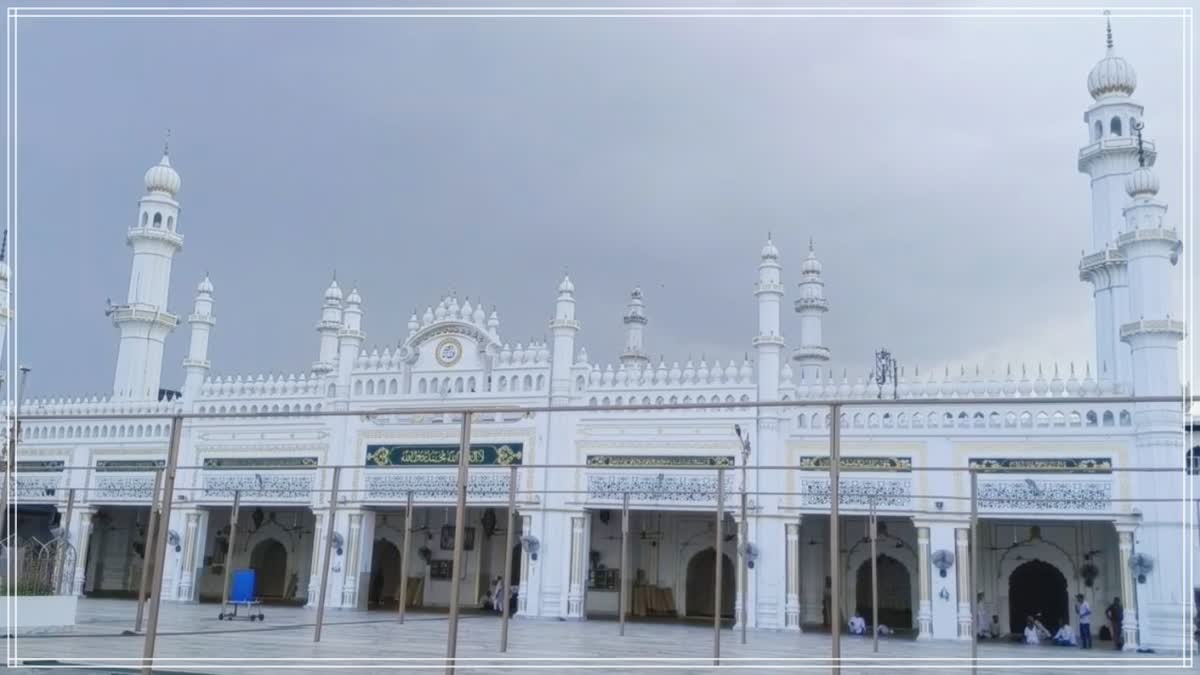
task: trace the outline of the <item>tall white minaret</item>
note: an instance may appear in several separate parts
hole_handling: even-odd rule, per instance
[[[183,237],[178,232],[179,205],[175,198],[181,183],[178,173],[171,167],[168,152],[165,146],[161,161],[146,172],[143,179],[148,193],[140,199],[138,221],[127,231],[127,242],[134,251],[127,300],[123,305],[110,305],[106,313],[121,333],[113,390],[114,398],[138,400],[156,399],[160,386],[165,337],[178,325],[178,317],[167,310],[171,268],[174,255],[182,248]]]
[[[644,350],[643,336],[644,328],[647,322],[641,288],[635,288],[631,294],[629,303],[623,319],[626,329],[626,344],[625,349],[620,358],[620,362],[625,365],[637,365],[644,368],[649,364],[650,360]]]
[[[0,243],[0,359],[4,358],[7,341],[8,326],[12,318],[12,312],[10,302],[10,289],[9,282],[10,270],[6,260],[6,256],[1,253],[7,249],[7,232],[4,233],[4,241]]]
[[[579,323],[575,318],[574,286],[568,276],[564,276],[558,288],[554,319],[549,322],[554,341],[553,346],[551,372],[551,403],[556,405],[565,404],[569,401],[571,386],[571,369],[573,364],[575,339],[580,329]]]
[[[783,295],[778,249],[769,237],[761,252],[755,294],[758,301],[758,334],[753,341],[757,357],[758,401],[772,401],[779,399],[779,386],[782,352],[784,344],[781,328],[781,306]]]
[[[809,381],[819,380],[822,366],[830,360],[830,350],[823,346],[822,324],[823,316],[828,310],[828,304],[824,296],[824,283],[822,277],[822,265],[816,257],[812,241],[810,237],[808,255],[801,265],[801,280],[799,284],[799,296],[794,304],[795,312],[800,315],[800,325],[799,346],[793,350],[793,360],[797,362],[801,377]]]
[[[338,355],[338,332],[342,326],[343,314],[342,305],[342,294],[335,277],[325,292],[323,301],[321,318],[316,327],[320,339],[318,360],[312,364],[311,373],[319,376],[328,374],[332,372]]]
[[[212,313],[213,303],[213,287],[207,275],[198,286],[193,312],[188,320],[191,327],[191,334],[188,355],[183,362],[185,370],[185,381],[183,393],[183,399],[186,405],[192,405],[200,391],[201,386],[210,367],[207,353],[210,332],[216,321]]]
[[[343,319],[342,326],[337,335],[338,345],[338,357],[337,370],[338,390],[343,397],[349,393],[351,375],[365,337],[361,329],[362,312],[361,307],[362,300],[356,288],[352,290],[346,298],[345,308],[342,313]]]
[[[1089,143],[1079,151],[1078,170],[1091,178],[1092,206],[1091,246],[1080,262],[1080,279],[1093,284],[1097,363],[1121,386],[1128,387],[1131,381],[1130,354],[1119,342],[1119,327],[1131,319],[1125,261],[1117,249],[1117,238],[1124,228],[1123,209],[1127,203],[1125,179],[1138,165],[1138,148],[1131,128],[1142,119],[1143,107],[1131,98],[1137,83],[1136,72],[1126,60],[1115,54],[1110,22],[1107,26],[1106,55],[1092,69],[1088,77],[1088,89],[1095,102],[1085,111],[1084,120],[1089,131]],[[1152,166],[1156,157],[1153,144],[1146,144],[1143,153],[1146,166]]]

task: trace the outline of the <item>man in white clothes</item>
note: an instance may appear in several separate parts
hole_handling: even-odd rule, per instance
[[[978,638],[986,638],[991,637],[990,632],[990,619],[991,615],[990,608],[984,600],[984,593],[980,592],[977,596],[975,616],[975,633]]]
[[[850,619],[848,624],[849,632],[854,635],[864,635],[866,631],[866,623],[862,616],[857,613]]]

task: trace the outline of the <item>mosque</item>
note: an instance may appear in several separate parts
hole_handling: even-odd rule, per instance
[[[753,360],[651,360],[653,299],[634,289],[623,317],[627,337],[615,363],[595,362],[581,346],[574,284],[566,277],[546,300],[550,340],[525,344],[506,341],[497,311],[448,296],[408,319],[407,332],[382,350],[364,348],[370,310],[360,291],[331,283],[316,306],[315,361],[286,376],[210,376],[209,341],[220,338],[218,292],[205,277],[185,318],[167,305],[173,258],[184,244],[179,175],[167,155],[145,173],[145,192],[125,236],[133,255],[127,300],[106,310],[120,337],[111,398],[24,400],[23,414],[59,417],[24,422],[17,452],[21,536],[49,530],[71,487],[79,488],[66,531],[79,555],[67,591],[89,597],[130,597],[139,585],[154,470],[164,464],[172,412],[216,414],[184,425],[178,477],[161,595],[168,602],[219,601],[233,527],[233,566],[258,570],[260,595],[272,601],[316,604],[324,539],[334,532],[328,606],[342,608],[447,607],[455,583],[463,606],[475,606],[511,560],[518,619],[593,620],[615,615],[622,576],[631,583],[631,615],[686,619],[723,614],[740,622],[743,583],[748,628],[803,631],[829,624],[831,578],[839,577],[842,616],[870,612],[868,511],[877,512],[880,622],[918,640],[970,640],[972,592],[1007,631],[1038,611],[1049,628],[1074,617],[1072,597],[1083,592],[1099,615],[1115,595],[1123,599],[1125,649],[1179,650],[1192,639],[1196,535],[1183,535],[1182,503],[1150,499],[1185,497],[1188,476],[1117,471],[1128,467],[1182,468],[1185,453],[1179,404],[1122,405],[1088,400],[1120,394],[1178,396],[1183,322],[1170,314],[1178,296],[1180,233],[1159,196],[1155,144],[1141,135],[1144,108],[1134,98],[1136,71],[1114,48],[1110,27],[1106,53],[1090,72],[1077,169],[1091,180],[1091,230],[1080,234],[1079,278],[1094,289],[1095,365],[1000,372],[919,373],[897,378],[894,405],[853,406],[881,395],[874,382],[847,379],[822,337],[827,302],[821,264],[812,245],[798,257],[798,282],[785,283],[788,256],[767,240],[757,260],[758,326],[745,328]],[[450,413],[398,413],[394,410],[503,406],[576,406],[572,412],[475,415],[464,567],[456,580],[450,567],[458,419]],[[804,401],[843,399],[840,574],[830,574],[829,410]],[[758,556],[752,569],[736,534],[743,448],[734,425],[749,432],[751,466],[788,465],[793,470],[750,472],[745,538]],[[164,387],[163,347],[182,320],[191,336],[181,386]],[[968,536],[966,472],[922,471],[924,467],[980,467],[978,550]],[[221,413],[377,410],[378,415],[220,418]],[[714,544],[718,467],[726,470],[727,537]],[[604,405],[708,403],[696,410],[603,410]],[[334,519],[329,517],[331,473],[323,465],[345,465]],[[620,556],[622,500],[630,501],[629,563]],[[162,414],[155,420],[85,420],[96,412]],[[796,401],[796,407],[729,408],[743,401]],[[507,495],[514,474],[520,491],[514,520],[509,518]],[[241,493],[241,518],[230,524],[233,492]],[[402,513],[410,495],[416,507],[409,528]],[[518,530],[511,550],[504,545],[509,522]],[[783,320],[787,294],[799,319]],[[716,565],[724,569],[720,593],[712,587]],[[406,597],[399,598],[400,575],[408,576]],[[980,576],[967,578],[974,555]]]

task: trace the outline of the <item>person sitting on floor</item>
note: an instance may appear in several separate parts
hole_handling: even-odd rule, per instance
[[[1038,638],[1042,641],[1051,639],[1052,635],[1048,629],[1044,625],[1041,620],[1041,614],[1039,613],[1034,616],[1034,626],[1037,631]]]
[[[1065,619],[1058,631],[1053,638],[1054,643],[1059,646],[1075,646],[1077,643],[1076,635],[1072,627]]]
[[[1037,628],[1035,626],[1035,622],[1033,617],[1029,616],[1026,621],[1026,625],[1024,629],[1024,644],[1035,645],[1039,644],[1039,640]]]
[[[886,636],[887,635],[891,635],[895,632],[884,624],[880,624],[877,628],[877,634]]]
[[[849,632],[854,635],[864,635],[866,631],[866,623],[862,616],[856,613],[849,621],[848,624]]]

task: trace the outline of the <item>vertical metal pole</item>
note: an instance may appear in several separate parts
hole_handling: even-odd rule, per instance
[[[407,553],[412,544],[413,526],[413,494],[410,489],[407,493],[404,525],[405,529],[400,554],[399,618],[399,623],[403,624],[405,620],[407,594],[408,564]]]
[[[313,642],[320,642],[331,561],[334,545],[334,539],[336,532],[336,515],[338,500],[338,491],[341,467],[335,466],[333,470],[331,495],[327,517],[325,549],[322,565],[321,585],[319,591],[317,613]]]
[[[240,490],[235,490],[233,503],[230,520],[230,531],[224,565],[224,579],[223,586],[222,607],[221,612],[223,613],[229,602],[230,584],[232,569],[233,556],[236,543],[236,537],[240,512]]]
[[[137,609],[135,619],[134,633],[141,631],[144,607],[149,589],[149,584],[152,577],[152,571],[159,566],[156,556],[156,549],[153,543],[156,539],[159,521],[159,500],[162,484],[163,470],[156,468],[145,542],[142,571],[140,579]],[[162,589],[157,589],[154,593],[156,597]]]
[[[832,636],[831,645],[831,657],[834,672],[840,671],[840,546],[839,534],[840,489],[840,404],[830,404],[830,492],[831,504],[830,527],[830,567],[831,593],[830,616]]]
[[[878,652],[878,586],[877,563],[877,519],[874,496],[873,494],[870,499],[869,524],[870,529],[869,536],[870,537],[872,608],[873,652]]]
[[[743,550],[743,558],[738,566],[739,590],[741,601],[740,621],[741,625],[740,638],[740,644],[746,644],[746,636],[748,617],[748,550],[747,493],[748,489],[746,464],[749,455],[743,454],[741,503],[740,514],[741,521],[739,525],[740,545]]]
[[[720,666],[720,629],[722,604],[722,578],[723,558],[722,553],[723,537],[724,503],[724,483],[725,469],[723,467],[717,469],[717,517],[715,537],[715,547],[714,614],[714,635],[713,650],[714,665]]]
[[[625,632],[625,622],[628,605],[629,585],[630,577],[629,570],[628,547],[629,517],[629,496],[627,492],[623,494],[621,528],[622,533],[621,546],[621,567],[619,571],[619,635],[623,636]]]
[[[172,420],[172,427],[164,480],[162,500],[159,507],[160,512],[155,534],[154,553],[153,585],[143,652],[143,675],[151,675],[154,652],[157,634],[162,592],[162,580],[165,566],[159,561],[164,560],[175,484],[183,420],[182,416],[175,415]]]
[[[462,423],[457,482],[457,496],[455,520],[455,536],[452,563],[452,573],[446,659],[446,674],[451,675],[455,670],[454,660],[456,656],[459,610],[460,582],[466,513],[466,495],[469,476],[471,412],[464,410],[462,414]]]
[[[505,653],[507,649],[510,608],[513,540],[517,521],[516,516],[515,502],[518,476],[516,465],[511,465],[510,472],[506,538],[504,552],[505,559],[504,574],[502,581],[502,591],[500,600],[502,607],[501,641],[500,648],[501,653]]]
[[[60,520],[60,526],[65,536],[64,543],[69,545],[70,533],[70,524],[73,512],[75,497],[75,488],[69,488],[66,508],[65,512]],[[56,552],[58,572],[55,589],[55,593],[59,594],[63,593],[63,577],[65,570],[64,547],[56,547]],[[73,566],[71,573],[71,579],[73,579],[75,570]],[[79,554],[77,552],[74,564],[76,566]]]
[[[968,589],[970,597],[971,618],[970,623],[971,627],[970,644],[971,672],[976,673],[977,643],[977,638],[979,627],[975,625],[977,610],[977,593],[976,588],[978,549],[978,537],[977,474],[973,468],[968,468],[970,480],[970,545],[968,551],[970,562],[968,569]]]

